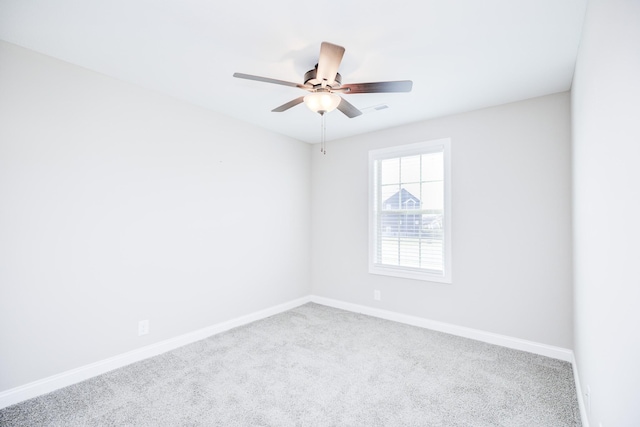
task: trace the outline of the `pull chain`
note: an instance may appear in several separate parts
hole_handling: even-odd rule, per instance
[[[320,150],[325,156],[326,154],[326,131],[325,116],[324,112],[320,112],[321,118],[321,150]]]

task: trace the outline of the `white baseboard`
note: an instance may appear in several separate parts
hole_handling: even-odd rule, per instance
[[[474,329],[360,305],[322,297],[310,295],[211,326],[100,361],[29,383],[0,393],[0,409],[56,390],[88,379],[141,360],[149,358],[237,327],[281,313],[309,302],[315,303],[411,325],[451,334],[558,359],[572,363],[583,424],[588,427],[585,409],[572,350]]]
[[[574,358],[572,362],[573,372],[578,402],[581,418],[582,423],[582,427],[589,427],[589,421],[587,408],[584,399],[584,395],[582,391],[580,382],[579,378],[579,374],[574,354]]]
[[[310,301],[310,297],[306,296],[253,313],[223,322],[170,339],[153,344],[106,359],[23,385],[0,393],[0,409],[56,390],[91,378],[121,367],[146,359],[240,326],[278,314],[304,304]]]
[[[312,295],[309,301],[353,312],[360,313],[384,319],[420,327],[476,340],[505,347],[529,352],[573,363],[573,354],[572,350],[498,334],[418,317],[350,303]]]

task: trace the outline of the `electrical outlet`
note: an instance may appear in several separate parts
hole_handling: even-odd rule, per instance
[[[138,326],[138,335],[140,336],[145,335],[149,333],[149,320],[140,320]]]
[[[380,290],[374,290],[374,300],[380,301],[381,299],[381,294]]]

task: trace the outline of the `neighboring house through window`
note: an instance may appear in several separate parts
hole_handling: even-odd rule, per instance
[[[451,282],[451,218],[450,139],[430,141],[370,151],[370,257],[369,269],[370,273],[449,283]]]

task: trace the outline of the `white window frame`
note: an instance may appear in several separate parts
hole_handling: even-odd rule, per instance
[[[452,283],[452,270],[451,183],[451,141],[449,137],[435,140],[426,141],[410,144],[379,149],[369,151],[369,273],[374,274],[443,283]],[[376,192],[379,184],[375,182],[375,161],[428,153],[442,151],[443,155],[444,170],[443,239],[444,248],[443,253],[443,274],[424,269],[399,266],[394,266],[377,263],[377,246],[378,234],[376,211]]]

